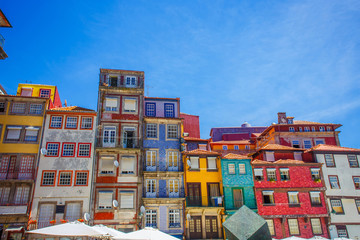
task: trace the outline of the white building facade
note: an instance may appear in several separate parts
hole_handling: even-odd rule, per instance
[[[314,155],[317,162],[323,163],[322,169],[325,182],[328,208],[330,215],[329,231],[331,238],[344,237],[354,239],[360,239],[360,170],[359,166],[360,154],[360,149],[347,148],[343,147],[326,145],[321,144],[310,150]]]
[[[41,154],[39,159],[36,182],[29,224],[30,229],[40,228],[55,224],[82,219],[85,213],[90,213],[90,202],[92,182],[92,177],[94,161],[94,144],[96,128],[96,111],[78,107],[64,107],[47,111],[41,147]]]

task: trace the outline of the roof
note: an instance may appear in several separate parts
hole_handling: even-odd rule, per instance
[[[114,72],[121,73],[136,74],[140,74],[144,75],[144,71],[139,71],[129,70],[113,69],[106,69],[100,68],[100,72],[103,73],[116,73]]]
[[[144,97],[145,100],[153,99],[162,100],[171,100],[178,101],[181,99],[179,98],[169,98],[155,97]]]
[[[54,108],[50,110],[47,111],[76,111],[83,112],[83,111],[90,112],[88,111],[92,112],[96,112],[94,110],[80,107],[76,106],[68,106],[66,107]]]
[[[181,115],[187,115],[196,117],[200,117],[197,115],[189,114],[180,112]]]
[[[189,141],[207,141],[208,143],[209,139],[204,139],[192,137],[184,137],[184,140]]]
[[[277,144],[268,144],[258,150],[283,150],[287,151],[285,150],[296,151],[301,151],[305,149],[291,147],[287,146],[285,146]]]
[[[0,8],[0,27],[8,27],[12,28],[11,24],[10,23]]]
[[[360,149],[351,148],[338,146],[333,145],[319,144],[312,148],[307,150],[306,152],[319,151],[326,151],[343,152],[360,152]]]
[[[3,94],[5,95],[0,95],[0,97],[6,98],[8,97],[13,98],[17,98],[22,99],[20,98],[27,99],[37,99],[48,100],[49,98],[42,97],[30,96],[23,96],[15,95]]]
[[[229,153],[222,157],[222,159],[251,159],[251,157],[246,156],[248,155],[243,155],[239,154]]]
[[[290,159],[281,159],[274,162],[265,161],[263,160],[256,159],[251,162],[254,165],[271,165],[275,165],[279,164],[280,165],[284,164],[297,165],[321,165],[321,163],[310,162],[306,162],[298,160]]]
[[[221,145],[228,144],[251,144],[250,140],[239,140],[235,141],[224,141],[210,142],[211,145],[215,145],[217,144]]]
[[[220,155],[220,153],[212,151],[203,150],[199,149],[194,149],[196,150],[188,151],[184,151],[183,154],[188,155],[210,155],[208,156],[213,155]]]

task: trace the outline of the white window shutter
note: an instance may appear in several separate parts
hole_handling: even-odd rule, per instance
[[[18,139],[20,138],[21,128],[8,128],[7,137],[7,139]]]
[[[124,193],[120,193],[120,208],[133,208],[133,198],[134,200],[133,194]]]

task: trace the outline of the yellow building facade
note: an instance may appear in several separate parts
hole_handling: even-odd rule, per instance
[[[222,239],[223,235],[222,226],[224,210],[223,197],[223,191],[220,160],[219,154],[220,153],[197,149],[195,150],[183,152],[184,175],[186,202],[186,208],[185,212],[186,220],[186,234],[188,239]]]
[[[23,83],[22,84],[18,84],[17,92],[16,96],[28,96],[37,97],[48,98],[50,99],[49,104],[49,109],[54,108],[62,107],[62,106],[58,90],[56,86],[39,84]]]

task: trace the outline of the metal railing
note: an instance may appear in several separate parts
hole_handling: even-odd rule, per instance
[[[120,137],[100,136],[97,137],[96,147],[111,148],[125,148],[129,149],[140,148],[140,142],[138,137],[125,137],[127,138],[121,137]]]
[[[117,83],[112,84],[112,82],[110,80],[108,81],[101,80],[100,82],[100,86],[102,87],[115,88],[120,88],[137,89],[143,89],[144,87],[144,81],[142,81],[138,82],[138,78],[136,81],[136,85],[126,84],[126,80],[125,78],[122,82],[119,78],[117,82]],[[123,82],[122,84],[120,83]]]
[[[223,207],[223,200],[222,196],[212,196],[214,197],[206,196],[190,196],[186,197],[186,206],[189,207]]]
[[[149,192],[144,192],[143,195],[144,198],[184,198],[185,196],[183,188],[182,190],[181,188],[180,192],[176,193],[162,193],[164,194],[157,192],[153,193]]]
[[[10,179],[23,180],[32,180],[34,177],[34,168],[30,173],[20,172],[12,172],[0,173],[0,180]]]

